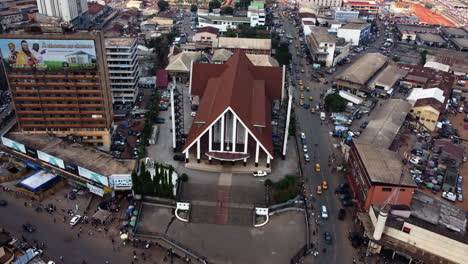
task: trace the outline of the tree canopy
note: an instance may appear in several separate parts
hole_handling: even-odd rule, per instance
[[[292,58],[292,56],[290,52],[289,51],[289,45],[286,43],[284,42],[280,44],[276,52],[275,58],[279,63],[281,65],[288,65]]]
[[[168,10],[169,6],[169,3],[168,2],[163,0],[159,0],[157,3],[158,7],[160,11],[160,12],[164,12],[164,11]]]
[[[221,11],[222,14],[229,15],[233,15],[234,11],[234,9],[232,7],[228,6],[226,7],[224,7]]]
[[[338,94],[328,94],[325,98],[325,106],[328,111],[337,112],[341,112],[345,110],[346,108],[347,101]]]
[[[217,0],[211,0],[213,1],[209,2],[209,12],[212,12],[214,8],[215,9],[220,8],[221,6],[221,2]]]
[[[190,10],[192,12],[197,12],[198,8],[199,7],[195,4],[192,4]]]

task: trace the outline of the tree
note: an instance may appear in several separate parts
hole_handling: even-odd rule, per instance
[[[394,62],[399,62],[401,58],[398,56],[393,56],[392,59]]]
[[[289,46],[288,44],[283,42],[284,43],[281,43],[276,53],[275,57],[277,61],[278,61],[280,65],[288,65],[292,58],[292,56],[290,52],[289,51]]]
[[[214,8],[215,9],[220,8],[221,6],[221,2],[217,0],[211,0],[213,1],[209,2],[209,12],[212,12]]]
[[[159,0],[157,3],[158,7],[160,11],[160,12],[164,12],[165,11],[169,8],[169,4],[168,2],[163,0]]]
[[[237,37],[237,33],[235,29],[228,28],[225,34],[224,33],[225,37]]]
[[[336,112],[340,112],[345,110],[346,108],[347,101],[338,94],[328,94],[325,98],[325,106],[328,111]]]
[[[198,8],[199,7],[195,4],[192,4],[190,10],[190,11],[195,13],[196,11],[197,13]]]
[[[425,65],[427,58],[427,52],[428,54],[427,50],[424,50],[420,53],[421,57],[421,61],[422,65]]]
[[[232,7],[228,6],[226,7],[224,7],[221,11],[222,14],[229,15],[233,15],[234,11],[234,9]]]

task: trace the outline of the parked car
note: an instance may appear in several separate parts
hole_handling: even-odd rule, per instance
[[[267,176],[267,172],[259,170],[260,171],[254,171],[253,174],[254,177],[263,177]]]
[[[78,224],[81,219],[81,216],[79,215],[75,215],[70,221],[70,226],[72,227]]]
[[[303,145],[303,152],[307,153],[308,151],[307,145]]]
[[[165,122],[165,118],[157,117],[156,117],[154,121],[156,124],[164,124]]]
[[[411,157],[409,161],[413,164],[421,164],[422,162],[421,158],[415,157]]]
[[[0,200],[0,206],[6,206],[8,204],[7,201],[3,200]]]
[[[184,155],[178,154],[177,154],[173,156],[173,159],[176,161],[184,161],[185,159]]]
[[[304,154],[304,160],[307,162],[311,161],[310,160],[310,158],[308,154]]]

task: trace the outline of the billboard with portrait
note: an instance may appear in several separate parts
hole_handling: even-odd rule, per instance
[[[0,39],[0,53],[3,60],[8,69],[30,68],[54,70],[79,69],[92,69],[96,68],[96,52],[95,45],[93,40],[63,40],[31,39]]]

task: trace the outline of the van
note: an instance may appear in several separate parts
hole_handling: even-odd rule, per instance
[[[320,119],[321,121],[325,121],[326,117],[326,116],[325,112],[321,112],[320,115]]]
[[[328,217],[328,211],[326,206],[324,204],[322,207],[321,216],[323,219],[327,219]]]

